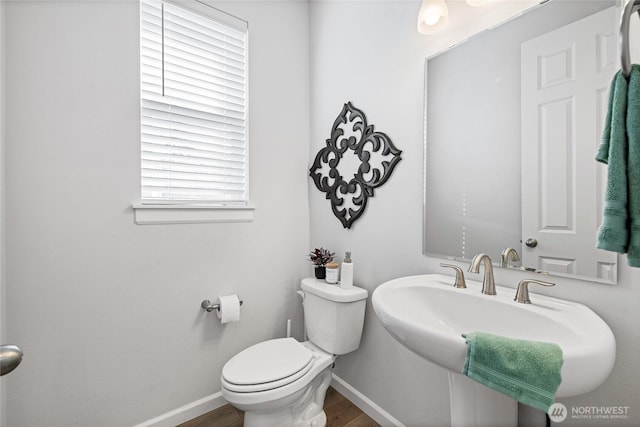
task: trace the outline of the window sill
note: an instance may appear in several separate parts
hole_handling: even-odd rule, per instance
[[[207,223],[219,223],[252,222],[254,218],[255,207],[251,206],[209,205],[171,205],[134,203],[133,206],[135,223],[140,225],[155,224],[184,224]]]

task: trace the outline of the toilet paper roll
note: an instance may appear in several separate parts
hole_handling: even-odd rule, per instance
[[[236,294],[231,295],[219,297],[218,302],[220,305],[217,311],[217,316],[221,321],[222,325],[223,324],[231,322],[238,321],[240,317],[240,299]]]

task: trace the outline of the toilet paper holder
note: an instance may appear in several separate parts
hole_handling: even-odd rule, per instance
[[[201,303],[201,308],[207,311],[208,312],[210,312],[214,310],[220,310],[220,304],[212,304],[210,300],[209,300],[204,299]],[[244,300],[240,299],[239,298],[239,303],[242,307],[243,301]]]

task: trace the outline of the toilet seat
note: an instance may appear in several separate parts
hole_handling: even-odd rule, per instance
[[[242,393],[249,393],[269,390],[281,387],[296,381],[307,373],[312,368],[314,360],[314,354],[311,350],[292,338],[279,338],[270,340],[256,344],[240,352],[225,364],[222,373],[223,387],[231,391]]]

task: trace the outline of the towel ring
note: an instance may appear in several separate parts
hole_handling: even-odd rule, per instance
[[[620,27],[619,42],[621,58],[621,65],[622,71],[625,77],[628,78],[632,69],[629,48],[629,39],[630,17],[636,12],[640,15],[640,0],[627,0],[625,4],[623,12],[621,16]]]

